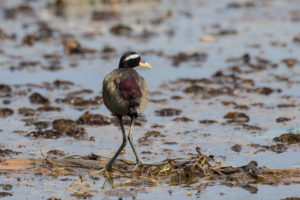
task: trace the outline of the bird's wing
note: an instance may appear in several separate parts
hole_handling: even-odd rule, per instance
[[[122,97],[127,100],[132,100],[141,97],[142,95],[140,88],[136,81],[133,79],[128,78],[120,81],[119,85],[119,89]]]

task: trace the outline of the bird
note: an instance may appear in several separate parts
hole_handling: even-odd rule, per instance
[[[143,62],[139,54],[133,51],[128,51],[123,54],[120,59],[119,63],[119,67],[115,69],[105,76],[103,81],[102,96],[104,104],[111,113],[118,118],[122,132],[123,140],[121,145],[115,154],[106,165],[105,168],[107,171],[111,171],[116,160],[119,155],[125,147],[128,140],[136,158],[137,166],[144,165],[137,151],[133,142],[132,135],[135,119],[140,116],[145,109],[146,108],[148,91],[147,85],[145,80],[134,68],[139,67],[137,66],[152,69],[151,65],[147,62]],[[127,116],[126,115],[130,117],[130,126],[128,135],[126,135],[123,122],[123,116]]]

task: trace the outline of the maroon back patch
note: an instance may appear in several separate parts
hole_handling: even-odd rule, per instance
[[[138,85],[135,80],[131,79],[123,79],[119,84],[119,89],[123,98],[127,100],[131,100],[142,96],[140,89]]]

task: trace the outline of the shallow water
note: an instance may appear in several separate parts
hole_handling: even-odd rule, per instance
[[[299,167],[300,160],[299,145],[289,145],[287,150],[282,153],[267,151],[255,153],[257,149],[246,145],[253,143],[264,145],[276,144],[271,140],[289,129],[298,129],[300,114],[299,90],[300,60],[290,69],[283,63],[282,59],[293,58],[298,59],[300,52],[300,44],[292,40],[300,31],[299,0],[285,1],[253,1],[253,6],[245,6],[245,1],[235,1],[241,7],[237,8],[228,8],[232,1],[226,0],[216,3],[212,1],[187,1],[169,0],[123,3],[119,5],[120,19],[95,21],[90,19],[92,10],[111,10],[111,6],[98,3],[91,5],[83,1],[67,1],[63,17],[54,16],[54,7],[47,6],[48,1],[29,2],[18,0],[1,2],[0,28],[8,35],[15,34],[16,39],[0,38],[0,83],[11,85],[13,97],[2,97],[1,100],[10,100],[9,104],[0,106],[14,109],[14,114],[8,117],[3,117],[0,122],[1,136],[0,146],[22,153],[10,157],[33,158],[41,158],[40,149],[44,152],[54,149],[60,149],[68,155],[86,155],[92,153],[111,156],[120,145],[121,137],[119,129],[115,125],[99,126],[84,126],[89,137],[94,137],[96,141],[80,140],[69,137],[62,137],[57,139],[31,138],[24,136],[36,128],[33,126],[26,126],[23,120],[27,118],[18,114],[18,108],[25,107],[38,108],[29,102],[29,95],[36,91],[50,99],[52,105],[63,109],[59,112],[39,112],[35,119],[41,121],[52,121],[60,118],[77,119],[87,110],[109,116],[109,112],[104,105],[88,106],[80,110],[71,105],[55,103],[55,99],[65,97],[68,92],[89,88],[94,93],[82,96],[89,98],[101,95],[102,81],[105,75],[118,65],[119,58],[124,51],[133,50],[143,53],[142,57],[153,66],[152,70],[138,70],[146,79],[150,92],[149,99],[159,100],[166,99],[166,103],[155,103],[150,101],[144,114],[148,122],[134,129],[135,142],[150,130],[157,130],[150,127],[156,123],[165,126],[158,129],[165,138],[153,138],[153,142],[147,146],[138,145],[139,152],[150,151],[152,154],[142,154],[143,159],[149,162],[163,160],[167,158],[186,157],[194,153],[197,145],[205,155],[212,154],[225,165],[237,166],[246,164],[251,160],[255,160],[262,166],[273,168],[288,168]],[[299,196],[300,185],[258,186],[258,192],[254,194],[240,188],[217,185],[208,187],[198,192],[197,186],[169,186],[162,183],[162,186],[145,188],[120,188],[111,193],[100,190],[94,199],[116,197],[146,199],[178,199],[187,198],[186,194],[191,191],[191,198],[216,199],[269,199],[275,196],[279,199],[291,196]],[[226,62],[230,58],[238,58],[247,53],[251,58],[251,64],[257,55],[278,66],[255,72],[235,73],[240,77],[253,80],[256,86],[283,90],[266,95],[236,90],[234,95],[225,95],[207,96],[200,94],[187,94],[182,91],[190,84],[171,82],[181,78],[209,78],[219,70],[230,73],[229,66],[239,65],[239,62]],[[13,184],[12,199],[46,199],[53,196],[63,199],[73,199],[72,192],[65,189],[72,181],[62,181],[58,178],[31,175],[9,174],[0,176],[0,183]],[[64,34],[71,34],[83,47],[96,50],[96,52],[77,55],[67,55],[64,51],[62,40]],[[39,34],[37,21],[45,21],[53,31],[51,38],[35,42],[32,46],[22,44],[22,40],[26,34]],[[233,123],[227,123],[223,116],[230,111],[247,113],[251,120],[245,124],[259,126],[261,130],[246,130]],[[203,61],[188,60],[175,67],[169,57],[180,52],[191,54],[195,52],[207,54],[207,59]],[[35,13],[17,12],[15,19],[5,19],[4,10],[21,4],[30,5]],[[75,83],[67,90],[31,86],[23,84],[36,84],[51,83],[56,80],[66,80]],[[132,27],[132,32],[130,36],[111,35],[110,28],[119,22]],[[163,117],[155,115],[155,110],[169,107],[183,110],[180,116]],[[249,106],[249,110],[237,110],[232,105],[222,106],[221,101],[231,101]],[[12,66],[17,67],[21,61],[38,61],[38,65],[21,69],[11,70]],[[107,45],[112,46],[117,51],[109,55],[110,59],[102,59],[106,55],[100,51]],[[62,68],[56,71],[44,70],[55,59]],[[216,35],[215,42],[201,42],[198,38],[204,35]],[[190,122],[176,122],[171,120],[184,116],[194,120]],[[128,146],[122,157],[130,159],[134,158]],[[198,123],[206,118],[219,122],[211,125]],[[235,144],[242,144],[242,151],[238,153],[230,149]],[[282,123],[276,123],[277,117],[288,117],[292,120]],[[294,104],[294,107],[278,108],[277,104]],[[235,34],[216,34],[222,31],[235,30]],[[145,28],[153,34],[148,37],[142,34]],[[288,77],[288,81],[280,81],[274,76]],[[159,19],[163,21],[156,26],[150,21]],[[177,101],[170,98],[177,94],[183,98]],[[45,58],[46,53],[58,56],[50,59]],[[254,103],[264,103],[264,107],[250,106]],[[101,178],[96,184],[103,185]],[[17,177],[21,177],[22,181],[16,181]],[[86,182],[94,182],[87,177]],[[15,130],[25,131],[17,134]],[[172,146],[166,142],[174,142]],[[78,177],[68,177],[73,180]]]

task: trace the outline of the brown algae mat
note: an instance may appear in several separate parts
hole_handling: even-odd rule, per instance
[[[104,189],[108,187],[112,188],[128,186],[143,186],[154,187],[159,184],[176,185],[189,185],[197,183],[209,186],[220,184],[232,187],[241,187],[252,193],[257,191],[256,185],[261,184],[265,184],[275,186],[279,184],[287,185],[300,183],[300,169],[272,169],[263,167],[259,167],[257,161],[251,161],[245,165],[236,167],[232,166],[223,166],[222,162],[214,160],[214,155],[207,156],[201,153],[200,148],[196,147],[197,154],[189,158],[184,158],[168,159],[159,163],[147,164],[137,167],[133,161],[121,159],[117,160],[115,165],[113,171],[107,171],[103,168],[110,158],[100,156],[93,154],[86,156],[72,156],[60,158],[55,158],[47,157],[41,152],[43,158],[38,159],[18,158],[8,158],[1,161],[0,166],[0,173],[32,174],[57,177],[62,176],[78,176],[79,178],[70,185],[65,186],[67,189],[73,192],[76,197],[83,198],[92,197],[94,193]],[[101,178],[106,179],[99,190],[99,185],[83,182],[82,175],[87,175],[92,179],[97,180]]]

